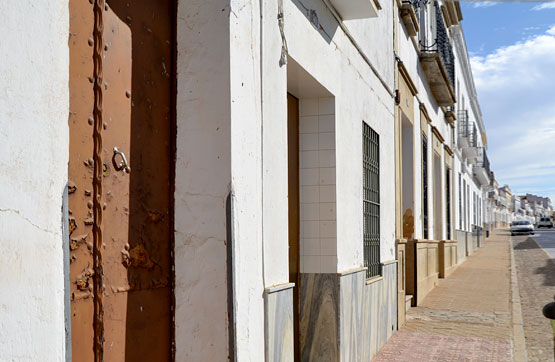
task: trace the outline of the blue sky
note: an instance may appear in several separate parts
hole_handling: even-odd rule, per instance
[[[479,99],[488,136],[488,154],[498,181],[501,185],[509,184],[515,193],[522,194],[528,192],[551,197],[555,202],[555,2],[462,2],[463,26],[470,56]]]

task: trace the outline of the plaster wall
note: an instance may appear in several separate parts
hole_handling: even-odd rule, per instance
[[[233,199],[233,243],[233,292],[235,316],[235,351],[236,361],[254,362],[263,361],[265,353],[264,344],[264,291],[262,229],[262,135],[263,129],[261,121],[261,57],[260,2],[249,0],[232,0],[230,11],[230,79],[231,101],[230,107],[231,125],[231,176]]]
[[[297,1],[284,1],[285,35],[290,56],[335,97],[336,184],[337,196],[337,271],[354,269],[363,266],[362,233],[362,121],[366,122],[380,135],[381,229],[382,236],[381,253],[381,261],[394,260],[395,236],[394,186],[391,182],[394,178],[394,154],[393,121],[394,103],[392,98],[357,50],[339,27],[336,20],[322,1],[311,1],[305,0],[302,6]],[[316,12],[321,29],[315,29],[308,20],[307,8]],[[392,31],[392,23],[388,33],[372,34],[370,41],[382,37],[386,38]],[[374,26],[376,22],[387,21],[379,18],[365,20],[368,26]],[[390,13],[392,4],[384,4],[383,14]],[[387,53],[388,49],[380,49]]]
[[[240,361],[260,361],[264,359],[264,296],[262,238],[262,157],[260,21],[259,1],[189,1],[178,3],[178,67],[176,183],[175,206],[176,229],[175,254],[176,286],[176,360],[214,361],[233,359]]]
[[[0,11],[4,17],[0,27],[4,39],[0,43],[0,123],[2,127],[0,135],[0,216],[1,253],[0,260],[0,361],[65,361],[66,338],[64,319],[64,264],[62,228],[62,200],[67,178],[67,168],[69,143],[68,128],[69,91],[68,86],[69,62],[68,36],[69,18],[67,1],[58,0],[47,3],[24,0],[16,2],[0,2]]]
[[[176,330],[177,360],[225,360],[232,352],[239,361],[260,361],[264,359],[264,291],[288,282],[287,201],[287,132],[286,123],[287,65],[280,65],[282,42],[277,16],[279,11],[277,3],[236,0],[211,2],[197,1],[180,2],[178,12],[178,57],[176,207]],[[393,98],[339,27],[331,12],[321,0],[297,2],[284,0],[284,35],[287,41],[289,55],[335,97],[336,191],[342,195],[337,204],[337,272],[363,266],[362,232],[362,121],[367,122],[380,136],[382,261],[394,260],[394,189],[391,182],[394,178],[393,121]],[[392,29],[392,17],[383,16],[376,19],[368,19],[366,25],[373,29],[390,24],[388,33],[375,33],[364,41],[384,43]],[[389,46],[375,53],[384,63],[376,69],[387,69],[380,76],[393,88],[392,66],[385,64],[392,59]],[[316,11],[321,28],[316,29],[310,24],[305,7]],[[390,14],[392,4],[384,4],[384,14]],[[236,347],[233,351],[226,347],[230,342]],[[229,326],[228,312],[234,323]]]
[[[177,113],[175,201],[175,326],[176,360],[190,361],[223,361],[228,359],[228,267],[228,251],[226,244],[231,242],[228,232],[229,222],[228,199],[231,189],[231,133],[230,112],[231,94],[230,79],[229,2],[225,0],[211,1],[194,0],[179,2],[177,26],[178,55],[177,62]]]

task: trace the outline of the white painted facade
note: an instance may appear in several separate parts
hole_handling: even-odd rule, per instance
[[[458,147],[457,126],[451,127],[433,97],[418,59],[418,46],[395,17],[394,1],[382,1],[379,11],[373,2],[359,0],[351,2],[366,7],[371,17],[356,19],[350,7],[334,9],[329,0],[287,0],[272,2],[241,0],[180,0],[177,11],[177,64],[175,218],[175,340],[177,361],[293,361],[293,339],[291,322],[281,331],[280,358],[269,341],[276,325],[269,321],[292,318],[293,297],[287,293],[279,305],[272,296],[290,288],[288,229],[288,158],[287,93],[291,93],[300,100],[300,273],[337,278],[341,303],[333,312],[338,321],[337,360],[371,358],[397,327],[396,316],[386,320],[383,315],[396,313],[397,301],[382,296],[396,288],[395,121],[396,60],[403,62],[416,86],[412,135],[414,190],[422,190],[422,132],[429,134],[428,162],[429,198],[429,240],[455,239],[454,230],[469,232],[484,222],[483,191],[473,175],[473,161]],[[56,1],[46,9],[25,1],[0,6],[7,19],[0,27],[6,36],[0,47],[5,59],[0,65],[0,118],[4,131],[0,133],[0,235],[3,240],[0,267],[0,360],[65,360],[66,342],[62,199],[67,180],[68,142],[68,2]],[[379,134],[380,212],[380,261],[389,274],[366,283],[366,278],[348,277],[363,272],[363,121]],[[477,147],[485,147],[484,130],[461,30],[452,28],[457,61],[457,110],[469,109],[470,119],[480,132]],[[444,206],[434,215],[434,204],[445,205],[445,165],[450,156],[445,146],[454,151],[453,176],[453,232],[448,236]],[[414,207],[414,238],[423,239],[422,193],[416,192],[411,202]],[[377,311],[372,326],[357,330],[357,313],[367,317],[373,307]],[[432,127],[444,137],[437,162],[433,157]],[[354,346],[355,334],[371,342],[371,347]],[[461,197],[464,205],[459,209],[459,173],[465,189]],[[422,122],[420,107],[426,108],[431,122]],[[347,302],[356,297],[365,300],[355,307]],[[375,306],[387,302],[383,313]]]
[[[59,0],[45,3],[24,0],[16,2],[0,2],[0,10],[5,18],[0,25],[3,39],[0,43],[0,123],[2,127],[0,136],[0,361],[64,361],[66,353],[64,263],[62,227],[63,214],[62,209],[65,186],[67,182],[69,93],[68,89],[69,65],[68,37],[69,33],[68,2]]]
[[[429,217],[429,233],[427,239],[436,240],[447,240],[445,200],[445,171],[451,157],[444,146],[454,151],[451,175],[452,179],[452,231],[450,239],[456,240],[455,230],[471,233],[474,225],[481,227],[486,213],[484,197],[485,189],[474,177],[476,157],[465,156],[460,141],[460,120],[456,120],[453,128],[446,120],[447,107],[439,107],[432,94],[427,79],[419,61],[419,36],[411,37],[403,24],[399,21],[397,30],[398,38],[398,57],[408,72],[418,91],[413,105],[414,117],[414,178],[416,194],[414,201],[415,218],[414,223],[414,239],[425,239],[423,230],[422,181],[422,133],[428,133],[428,147]],[[477,133],[476,148],[487,147],[485,143],[485,130],[473,80],[464,37],[461,25],[452,25],[448,30],[455,57],[455,90],[457,100],[453,110],[459,119],[459,111],[468,110],[470,127],[476,127]],[[440,179],[434,177],[434,166],[432,136],[434,126],[444,139],[440,156]],[[419,31],[425,31],[433,44],[435,37],[435,18],[433,14],[433,5],[431,1],[428,5],[428,26]],[[426,124],[421,117],[420,106],[424,106],[431,121],[425,130],[421,127]],[[439,196],[442,200],[441,221],[434,214],[434,206]],[[443,226],[437,227],[438,222]],[[442,192],[436,193],[439,188]]]
[[[178,93],[176,203],[176,342],[178,359],[221,360],[230,352],[239,361],[262,361],[265,353],[264,291],[289,283],[288,240],[287,93],[291,92],[300,99],[301,167],[301,273],[339,273],[363,267],[362,200],[362,121],[367,122],[380,136],[381,262],[394,261],[395,248],[394,173],[394,83],[392,2],[384,2],[377,18],[339,21],[330,6],[321,0],[283,1],[282,11],[278,2],[222,1],[209,3],[198,1],[180,2],[178,18]],[[280,10],[283,14],[288,64],[280,64],[283,42],[278,21]],[[232,275],[232,293],[225,288],[230,271]],[[226,318],[231,301],[233,305],[231,326]],[[226,248],[226,235],[231,238],[231,254]],[[231,213],[226,213],[229,192],[231,196]],[[232,352],[224,347],[228,341],[235,344]],[[226,231],[230,219],[233,227]]]

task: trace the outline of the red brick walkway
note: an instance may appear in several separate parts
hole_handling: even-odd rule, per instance
[[[484,247],[478,250],[471,256],[448,278],[440,281],[440,285],[432,291],[420,306],[409,311],[406,325],[391,338],[372,362],[409,361],[413,362],[436,361],[467,361],[492,362],[511,361],[511,336],[510,251],[509,237],[505,235],[496,235],[486,241]]]

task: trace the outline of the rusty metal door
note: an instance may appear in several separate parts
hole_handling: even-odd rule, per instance
[[[173,238],[174,112],[174,1],[120,0],[70,0],[70,118],[69,193],[72,353],[74,361],[168,361],[173,359]]]

